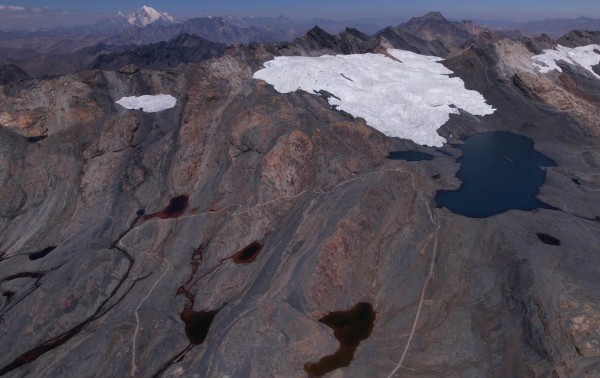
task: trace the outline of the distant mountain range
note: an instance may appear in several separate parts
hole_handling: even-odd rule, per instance
[[[521,23],[506,21],[498,21],[478,20],[477,23],[484,25],[496,30],[515,29],[527,35],[537,35],[546,34],[553,38],[557,38],[573,30],[585,30],[596,31],[600,30],[600,19],[584,17],[573,19],[550,19],[538,21],[525,22]]]
[[[202,17],[191,18],[183,22],[167,24],[163,22],[156,22],[142,28],[128,28],[122,33],[109,40],[108,43],[115,44],[141,44],[154,43],[171,39],[181,34],[186,33],[199,36],[211,41],[228,44],[258,42],[290,41],[304,34],[308,30],[317,25],[331,34],[343,31],[347,26],[359,29],[370,34],[375,33],[379,28],[374,25],[346,21],[319,19],[304,21],[293,20],[282,16],[273,18],[265,17],[202,16]]]
[[[380,29],[373,25],[347,23],[328,20],[298,21],[283,17],[226,17],[204,16],[177,22],[170,14],[144,6],[136,11],[126,15],[121,13],[103,20],[93,25],[72,27],[33,32],[0,32],[0,61],[16,65],[33,77],[48,75],[62,75],[92,68],[111,69],[117,70],[129,65],[152,68],[196,62],[222,54],[227,46],[238,43],[294,41],[306,51],[332,53],[357,53],[371,50],[373,45],[382,39],[396,48],[443,57],[452,56],[480,37],[490,40],[499,40],[509,35],[520,36],[521,32],[510,25],[493,24],[485,27],[486,22],[452,21],[447,19],[438,12],[432,12],[420,17],[416,17],[398,25]],[[555,38],[565,35],[558,43],[568,44],[577,43],[581,40],[596,40],[596,34],[582,34],[564,35],[573,28],[581,30],[590,29],[600,30],[600,20],[582,18],[575,20],[551,20],[518,25],[524,34],[548,34]]]
[[[0,48],[0,58],[18,66],[33,77],[64,75],[89,69],[120,70],[130,71],[142,68],[160,68],[173,67],[182,63],[193,63],[221,55],[230,43],[241,42],[279,41],[280,49],[287,49],[289,45],[286,41],[292,41],[298,51],[290,51],[291,56],[299,53],[310,54],[363,53],[371,51],[382,41],[396,48],[444,57],[457,50],[468,41],[472,40],[488,30],[469,21],[452,22],[438,13],[430,13],[422,17],[412,19],[396,27],[389,27],[370,35],[355,28],[347,28],[339,34],[331,34],[322,27],[314,26],[307,32],[302,33],[301,28],[286,27],[288,20],[284,18],[259,20],[246,18],[207,17],[191,19],[182,23],[169,25],[156,21],[144,27],[131,27],[118,34],[93,45],[85,47],[69,53],[57,54],[40,53],[29,49]],[[61,43],[67,47],[67,39]]]
[[[547,20],[525,23],[517,23],[497,21],[449,21],[437,12],[432,12],[422,17],[413,18],[400,25],[383,29],[374,24],[339,20],[317,19],[305,21],[294,20],[284,17],[228,17],[206,16],[193,18],[180,22],[166,12],[162,12],[148,6],[144,6],[136,11],[128,14],[119,13],[90,25],[75,26],[35,31],[0,31],[0,59],[18,61],[39,54],[63,55],[72,54],[79,50],[101,44],[108,46],[114,51],[116,46],[144,45],[172,40],[182,34],[198,36],[208,41],[230,45],[237,43],[290,41],[303,35],[315,26],[329,33],[338,33],[349,27],[370,35],[382,35],[390,39],[399,39],[408,44],[406,48],[412,51],[416,49],[424,50],[436,55],[447,53],[460,41],[465,41],[487,29],[505,31],[517,30],[527,35],[539,35],[544,33],[557,38],[572,30],[600,30],[600,20],[588,18]],[[412,36],[418,36],[421,40],[409,42]],[[423,41],[427,42],[427,46],[418,45]]]
[[[211,41],[228,44],[276,41],[290,41],[304,34],[308,30],[316,25],[331,33],[341,32],[347,27],[353,27],[370,34],[374,33],[380,29],[377,25],[350,21],[319,19],[299,21],[283,17],[229,17],[205,16],[193,18],[180,22],[167,13],[158,11],[148,6],[144,6],[136,11],[128,14],[119,13],[114,16],[105,18],[93,24],[34,31],[18,30],[0,31],[0,59],[13,58],[24,54],[16,50],[26,50],[44,54],[70,54],[80,49],[103,43],[110,45],[146,44],[167,41],[185,33],[198,36]],[[8,56],[5,49],[13,49]]]

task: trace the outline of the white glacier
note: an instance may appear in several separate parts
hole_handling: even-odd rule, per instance
[[[592,67],[595,65],[600,64],[600,45],[594,43],[593,45],[571,48],[558,45],[555,50],[544,50],[543,54],[537,55],[532,57],[534,67],[538,69],[541,73],[546,73],[552,70],[556,70],[562,73],[562,69],[556,63],[561,60],[571,64],[578,65],[590,71],[596,78],[600,79],[600,75],[593,71]]]
[[[280,94],[301,90],[311,93],[323,90],[335,95],[327,100],[331,105],[356,117],[363,117],[368,125],[389,136],[409,139],[419,144],[433,146],[442,146],[446,140],[437,133],[438,129],[449,120],[451,114],[459,114],[457,107],[475,115],[488,115],[495,111],[478,92],[465,89],[463,81],[459,78],[450,78],[451,71],[439,63],[443,59],[390,48],[388,53],[391,57],[380,54],[361,54],[313,57],[283,56],[265,63],[264,68],[254,73],[254,78],[263,80],[272,85]]]
[[[157,95],[149,95],[124,97],[115,102],[127,109],[141,109],[147,113],[153,113],[172,108],[176,105],[177,101],[176,98],[170,95],[161,94]]]

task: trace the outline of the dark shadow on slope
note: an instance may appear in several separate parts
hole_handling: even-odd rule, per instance
[[[58,247],[54,246],[50,246],[38,252],[36,252],[29,254],[29,260],[37,260],[45,257],[55,249]]]
[[[560,240],[554,237],[544,233],[537,233],[536,235],[541,242],[548,245],[557,246],[561,245],[561,244]]]
[[[257,241],[255,241],[241,250],[236,253],[233,257],[233,261],[237,264],[248,264],[254,262],[262,250],[264,246]]]
[[[340,347],[334,354],[323,357],[316,363],[307,363],[304,368],[310,377],[320,377],[341,367],[349,366],[354,358],[354,354],[361,341],[365,340],[370,336],[374,326],[376,315],[371,304],[367,303],[358,303],[351,310],[332,312],[320,319],[320,321],[334,330],[334,335],[340,343]]]
[[[191,344],[196,345],[202,344],[205,340],[208,334],[211,325],[215,317],[219,310],[207,311],[200,311],[198,312],[186,309],[179,315],[185,326],[185,332]]]
[[[169,203],[163,210],[144,216],[142,220],[148,220],[153,218],[166,219],[177,218],[183,215],[188,206],[189,202],[189,197],[185,195],[181,195],[171,199]]]

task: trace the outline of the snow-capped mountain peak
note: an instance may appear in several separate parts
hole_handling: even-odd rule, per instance
[[[140,9],[125,16],[127,23],[133,26],[143,27],[148,25],[156,23],[169,24],[173,24],[177,21],[170,15],[166,12],[160,12],[151,7],[144,5]],[[118,15],[122,15],[121,13]]]

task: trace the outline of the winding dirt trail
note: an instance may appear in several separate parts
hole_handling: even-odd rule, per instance
[[[135,316],[135,324],[134,333],[132,338],[131,367],[131,376],[134,376],[137,371],[136,358],[136,345],[137,335],[140,327],[139,310],[143,304],[150,296],[153,292],[156,287],[159,283],[164,277],[171,268],[171,264],[167,259],[151,254],[144,252],[140,252],[143,254],[160,259],[167,264],[166,268],[161,275],[155,282],[151,287],[148,293],[145,295],[137,306],[134,312]]]

